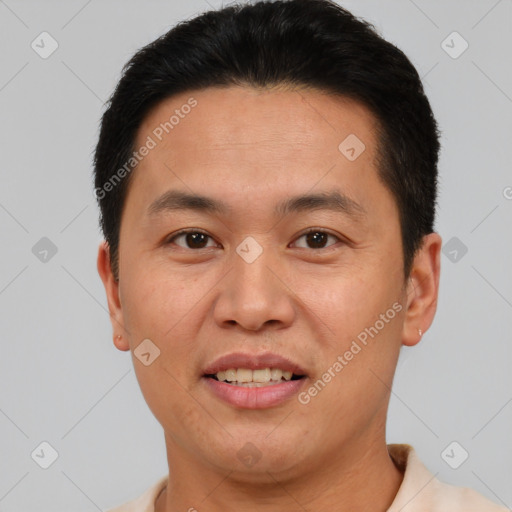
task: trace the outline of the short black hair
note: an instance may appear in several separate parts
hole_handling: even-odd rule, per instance
[[[129,161],[136,167],[133,157],[138,129],[150,110],[165,99],[180,93],[213,87],[246,86],[258,88],[280,86],[305,87],[356,100],[368,108],[375,117],[378,129],[377,168],[382,182],[392,192],[398,207],[402,238],[405,278],[409,275],[413,258],[425,235],[433,232],[436,208],[438,155],[440,148],[438,127],[416,69],[400,49],[380,36],[372,24],[355,16],[331,0],[278,0],[228,6],[219,10],[209,11],[177,25],[165,34],[138,51],[123,68],[122,76],[106,106],[94,158],[95,188],[100,208],[100,225],[110,250],[110,260],[114,277],[118,280],[118,252],[121,216],[132,172],[126,167]]]

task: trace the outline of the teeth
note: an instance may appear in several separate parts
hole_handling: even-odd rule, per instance
[[[261,383],[265,383],[270,381],[271,379],[271,371],[268,367],[264,369],[254,370],[252,372],[252,381],[254,382]]]
[[[225,371],[221,371],[216,374],[217,379],[220,381],[224,381],[242,383],[269,383],[273,381],[280,381],[284,378],[287,381],[291,380],[293,373],[290,371],[286,371],[276,368],[269,368],[254,370],[242,368],[235,369],[233,368]]]
[[[244,382],[242,383],[254,381],[253,380],[253,374],[252,370],[248,369],[237,369],[236,374],[237,379],[236,377],[237,382]]]
[[[237,370],[235,369],[229,369],[225,371],[225,379],[223,380],[232,381],[236,381],[237,379]]]
[[[271,369],[271,379],[274,380],[281,380],[281,378],[283,374],[282,370],[278,369]]]

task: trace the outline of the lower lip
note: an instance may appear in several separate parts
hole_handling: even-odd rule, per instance
[[[300,389],[304,384],[306,377],[297,380],[285,381],[279,384],[260,387],[244,387],[220,382],[210,377],[203,377],[210,390],[220,399],[234,406],[249,409],[261,409],[279,405],[298,393]]]

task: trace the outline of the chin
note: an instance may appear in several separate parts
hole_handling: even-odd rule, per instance
[[[230,478],[246,482],[253,482],[269,483],[269,473],[277,477],[279,473],[291,475],[303,465],[304,454],[298,447],[304,446],[304,435],[293,436],[283,429],[281,436],[270,434],[274,427],[263,432],[250,434],[246,432],[242,435],[234,435],[229,441],[229,446],[217,444],[212,440],[209,446],[207,457],[210,463],[226,472],[234,471]]]

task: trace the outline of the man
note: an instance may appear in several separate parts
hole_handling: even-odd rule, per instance
[[[98,269],[106,290],[116,348],[131,351],[138,381],[149,407],[164,429],[169,472],[142,496],[115,511],[273,511],[320,510],[495,511],[504,510],[473,491],[441,484],[421,463],[410,445],[386,445],[385,426],[391,387],[401,345],[416,345],[433,320],[438,296],[441,238],[434,230],[439,132],[416,70],[402,52],[376,34],[372,27],[329,0],[290,0],[224,8],[184,22],[137,53],[128,64],[105,113],[95,157],[95,183],[105,241],[99,248]]]

